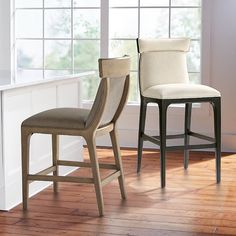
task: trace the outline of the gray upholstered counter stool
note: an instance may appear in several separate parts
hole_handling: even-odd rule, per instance
[[[58,108],[45,111],[32,116],[24,121],[23,121],[21,130],[22,140],[22,175],[23,209],[27,210],[29,183],[33,181],[53,181],[54,192],[57,192],[57,182],[93,183],[95,188],[99,213],[101,217],[104,212],[104,205],[103,200],[102,187],[118,177],[122,199],[126,199],[126,195],[124,183],[124,177],[119,145],[117,137],[117,121],[122,111],[127,100],[129,87],[130,61],[130,57],[126,56],[125,57],[109,59],[99,59],[99,71],[101,80],[95,100],[91,110],[76,108]],[[53,164],[48,168],[36,174],[30,174],[29,167],[29,158],[30,138],[33,133],[49,134],[52,136]],[[60,160],[58,157],[58,141],[59,135],[67,135],[82,136],[87,143],[90,159],[90,163],[70,161]],[[115,164],[98,163],[95,140],[96,136],[108,134],[110,134],[115,158]],[[58,166],[65,166],[88,167],[92,169],[92,178],[88,178],[65,176],[58,176]],[[114,170],[102,180],[101,178],[99,168]],[[47,175],[52,172],[54,175]]]
[[[216,180],[219,184],[221,177],[221,96],[220,92],[215,89],[208,86],[197,84],[193,84],[189,83],[186,59],[186,53],[188,52],[190,44],[190,39],[186,38],[180,38],[178,39],[137,39],[137,43],[139,56],[139,76],[141,103],[140,110],[140,118],[138,140],[138,157],[137,172],[140,172],[143,145],[143,141],[149,141],[160,146],[161,187],[165,187],[166,172],[165,161],[166,150],[184,150],[184,168],[188,169],[189,149],[215,148],[216,156]],[[198,133],[192,132],[190,128],[191,118],[192,103],[204,103],[206,102],[212,104],[214,112],[214,138]],[[185,104],[185,129],[183,134],[177,135],[167,135],[167,111],[169,104],[181,103]],[[150,136],[145,133],[145,124],[147,105],[149,103],[154,103],[158,104],[159,110],[159,136]],[[180,146],[167,146],[166,139],[184,138],[184,145]],[[207,144],[195,145],[190,145],[189,140],[190,136],[209,141]]]

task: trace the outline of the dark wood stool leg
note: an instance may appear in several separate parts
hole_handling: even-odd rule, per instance
[[[164,188],[166,184],[166,163],[165,165],[166,157],[165,159],[166,151],[166,135],[167,117],[167,111],[168,105],[165,101],[161,101],[159,104],[159,120],[160,138],[160,163],[161,181],[161,187]]]
[[[190,131],[191,119],[192,103],[186,103],[185,106],[185,126],[184,135],[185,133],[184,140],[184,144],[185,148],[188,147],[190,139],[189,133]],[[184,149],[184,169],[186,169],[188,168],[189,158],[189,151],[188,149]]]
[[[140,114],[139,124],[138,141],[138,147],[137,164],[137,173],[139,173],[141,168],[142,153],[143,145],[143,136],[145,128],[145,122],[146,116],[147,104],[143,98],[141,97]]]
[[[55,165],[56,169],[53,173],[54,176],[58,176],[58,167],[57,163],[59,154],[59,136],[54,134],[52,134],[52,151],[53,161],[53,165],[54,167]],[[53,181],[53,187],[54,193],[57,193],[58,191],[58,183],[57,181]]]
[[[214,128],[215,136],[216,148],[215,152],[216,162],[216,181],[218,184],[221,180],[221,98],[219,97],[220,98],[215,98],[213,103],[214,117]]]

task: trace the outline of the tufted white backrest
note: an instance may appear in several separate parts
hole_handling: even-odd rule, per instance
[[[189,81],[186,58],[186,53],[188,52],[190,43],[190,39],[186,38],[178,38],[174,39],[137,39],[138,51],[140,55],[139,62],[139,73],[140,85],[141,93],[148,88],[157,85],[163,84],[184,83],[188,83]]]

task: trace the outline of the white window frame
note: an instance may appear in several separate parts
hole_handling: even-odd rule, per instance
[[[91,38],[87,37],[77,38],[74,35],[74,29],[73,25],[74,15],[74,10],[81,9],[100,9],[100,7],[89,7],[91,6],[83,7],[74,7],[73,4],[73,0],[71,0],[71,7],[45,7],[45,2],[46,1],[42,0],[42,7],[38,8],[16,8],[14,2],[16,1],[12,0],[12,6],[13,4],[12,11],[15,18],[15,13],[17,9],[22,10],[42,10],[43,14],[42,15],[42,37],[38,38],[31,38],[27,37],[23,38],[19,37],[18,39],[14,34],[14,43],[13,45],[14,51],[13,55],[14,59],[14,68],[13,81],[17,82],[17,74],[16,76],[17,67],[16,63],[17,57],[16,47],[15,47],[17,40],[42,40],[42,58],[43,62],[42,64],[42,68],[26,68],[26,70],[42,70],[43,75],[42,79],[46,78],[45,73],[48,70],[54,71],[67,70],[71,72],[69,73],[73,73],[76,71],[80,71],[82,72],[90,70],[92,70],[88,68],[87,70],[80,70],[76,68],[75,69],[74,60],[74,42],[77,41],[90,40],[94,40],[96,41],[101,39],[99,38]],[[56,69],[51,68],[49,69],[45,67],[45,41],[47,41],[48,40],[57,40],[70,41],[71,47],[71,63],[70,68]],[[70,10],[71,18],[71,36],[67,38],[61,37],[54,38],[50,37],[45,37],[44,33],[45,31],[44,27],[45,17],[45,10]],[[15,21],[14,17],[13,19],[13,23]]]
[[[14,48],[13,17],[13,8],[12,1],[8,0],[2,0],[0,3],[0,12],[4,12],[0,16],[0,47],[1,51],[0,56],[0,72],[4,71],[11,72],[11,76],[13,71],[14,57],[14,50],[11,50]],[[211,85],[211,54],[212,20],[212,11],[214,7],[214,2],[211,0],[202,0],[202,41],[201,66],[202,64],[201,73],[201,80],[203,84],[207,85]],[[120,120],[119,125],[121,141],[121,146],[126,146],[128,145],[136,147],[136,143],[138,122],[139,112],[139,108],[138,104],[136,105],[127,105],[122,116],[126,118]],[[174,119],[176,123],[176,120],[182,120],[183,109],[175,109],[173,116],[170,110],[170,121]],[[197,119],[202,121],[201,123],[210,116],[210,112],[205,110],[200,109],[197,113]],[[152,126],[156,128],[156,117],[155,120],[148,123]],[[157,108],[151,107],[150,108],[149,112],[156,112]],[[84,102],[85,107],[89,107],[91,103]],[[102,0],[103,3],[110,0]],[[101,141],[101,145],[106,143],[102,142]],[[108,15],[102,17],[108,17]],[[9,78],[8,76],[3,78]],[[173,117],[175,114],[175,118]]]
[[[109,8],[109,0],[101,0],[100,13],[100,20],[101,24],[100,35],[100,56],[103,57],[108,57],[109,55]],[[66,40],[71,41],[71,50],[72,48],[71,57],[71,69],[70,67],[71,72],[74,72],[74,68],[73,43],[74,40],[98,40],[93,38],[88,38],[76,39],[74,38],[73,29],[73,0],[71,0],[71,8],[63,7],[59,9],[69,9],[71,10],[71,18],[72,22],[71,27],[71,37],[70,39],[66,38],[59,38],[62,40]],[[140,0],[138,2],[138,6],[134,7],[112,7],[115,8],[119,8],[124,9],[133,8],[137,9],[138,8],[138,38],[140,35],[140,9],[143,8],[150,8],[151,6],[140,7]],[[169,19],[170,19],[171,15],[171,9],[173,8],[177,8],[171,6],[171,0],[169,0],[169,6],[164,8],[168,8],[169,10]],[[45,63],[44,48],[43,50],[43,76],[45,72]],[[134,40],[134,38],[127,39],[126,37],[125,39],[119,38],[111,38],[111,40]],[[74,9],[84,9],[82,8],[90,9],[99,8],[97,7],[79,7]],[[207,1],[202,1],[202,6],[199,8],[204,9],[205,6]],[[177,7],[178,8],[197,8],[195,7],[189,6],[186,6],[182,7]],[[171,35],[170,28],[171,21],[169,20],[169,38]],[[201,63],[201,70],[200,73],[203,73],[202,66],[206,64]],[[44,44],[44,40],[48,40],[43,36],[43,46]],[[155,8],[162,8],[164,7],[160,6],[161,7],[155,6]],[[202,43],[202,38],[199,38],[200,42]],[[204,17],[203,14],[203,9],[202,12],[202,18]],[[129,105],[137,105],[133,103]],[[52,9],[57,9],[59,8],[49,8]],[[202,63],[203,58],[201,57],[201,61]],[[43,10],[45,9],[43,3]],[[195,40],[199,40],[197,39],[193,39],[193,41]],[[16,54],[15,52],[15,57],[13,58],[16,58]],[[134,70],[135,73],[138,70]],[[201,27],[203,28],[203,23]],[[201,56],[202,56],[202,52],[201,51]],[[196,73],[194,72],[189,72],[192,73]],[[12,77],[15,79],[15,76]],[[38,8],[36,9],[40,9],[42,8]],[[43,24],[43,28],[44,26],[44,22]],[[34,70],[33,67],[32,70]],[[195,72],[198,73],[200,72]],[[44,13],[43,16],[44,17]]]
[[[101,38],[101,43],[100,47],[101,51],[101,57],[108,57],[109,55],[109,41],[112,40],[134,40],[137,38],[110,38],[109,35],[109,11],[110,7],[109,4],[109,0],[101,0],[101,33],[100,40]],[[189,73],[198,73],[200,77],[200,81],[202,82],[202,48],[203,38],[202,40],[203,35],[203,8],[207,7],[209,8],[209,3],[205,3],[208,1],[205,1],[201,0],[201,7],[200,5],[202,15],[201,26],[201,35],[200,39],[192,39],[192,41],[200,41],[200,46],[201,50],[200,55],[201,53],[200,66],[200,71],[198,72],[193,72],[189,71]],[[130,7],[113,7],[111,8],[118,9],[137,9],[138,7],[138,37],[140,37],[140,9],[143,8],[151,8],[151,6],[140,7],[140,0],[138,0],[138,6]],[[174,8],[199,8],[197,7],[188,6],[180,7],[172,7],[171,4],[171,0],[169,0],[169,5],[168,7],[158,6],[153,7],[156,8],[168,8],[169,10],[169,25],[168,30],[169,30],[168,34],[170,38],[171,36],[171,9]],[[129,103],[125,106],[128,107],[133,107],[129,109],[132,112],[137,109],[138,109],[139,105],[139,100],[135,103]],[[84,106],[89,107],[91,106],[92,102],[93,101],[83,101]],[[131,72],[137,72],[137,70],[131,70]],[[204,82],[208,81],[204,79]],[[208,9],[207,9],[208,12],[210,10]],[[204,15],[205,16],[207,16],[207,14]],[[182,107],[184,106],[180,106],[178,107]]]

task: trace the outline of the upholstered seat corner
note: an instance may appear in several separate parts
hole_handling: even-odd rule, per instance
[[[160,99],[176,99],[191,98],[195,98],[216,97],[220,97],[221,95],[219,91],[211,87],[205,85],[195,84],[186,84],[180,83],[178,84],[164,84],[152,86],[144,90],[142,93],[143,96],[148,97]]]

